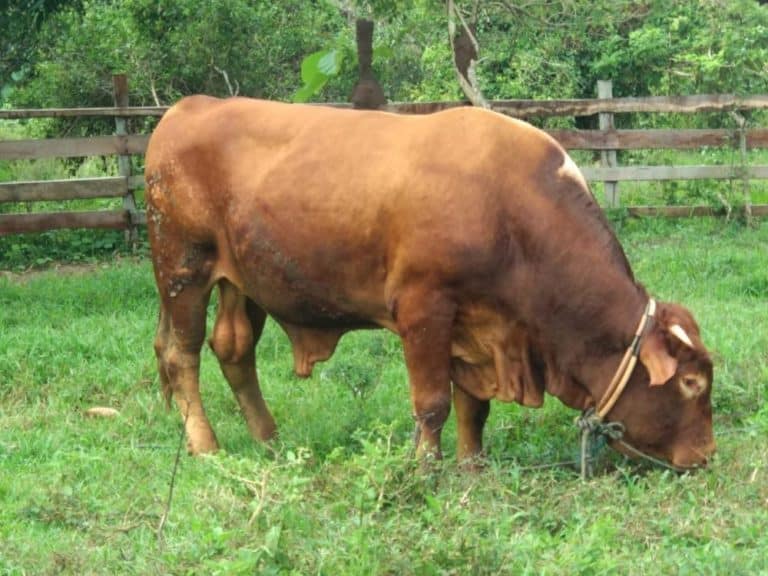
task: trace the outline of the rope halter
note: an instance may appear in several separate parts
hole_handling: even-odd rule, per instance
[[[651,298],[648,303],[633,338],[632,342],[626,351],[614,376],[599,403],[595,411],[597,417],[601,422],[614,406],[623,392],[633,372],[636,365],[643,337],[656,311],[656,301]]]
[[[605,417],[613,408],[625,389],[636,366],[641,344],[651,320],[654,316],[656,311],[656,302],[651,297],[647,304],[632,341],[625,353],[608,387],[596,407],[587,409],[575,422],[581,431],[581,470],[582,478],[586,479],[589,475],[588,462],[591,458],[591,450],[590,446],[593,440],[604,438],[616,441],[630,448],[635,454],[652,459],[656,464],[660,462],[632,447],[621,439],[626,427],[620,422],[605,422]]]

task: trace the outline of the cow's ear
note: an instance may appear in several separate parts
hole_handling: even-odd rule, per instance
[[[655,386],[662,385],[669,381],[676,372],[678,363],[676,358],[670,354],[667,345],[666,340],[657,328],[647,335],[641,346],[640,353],[640,360],[643,364],[648,372],[650,377],[650,385]]]

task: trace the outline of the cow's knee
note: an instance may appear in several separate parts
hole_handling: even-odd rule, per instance
[[[167,393],[174,392],[178,392],[181,384],[180,380],[183,374],[191,370],[195,371],[199,368],[200,360],[199,353],[195,352],[186,352],[182,350],[176,345],[172,343],[170,344],[161,344],[156,350],[157,356],[164,382],[164,386],[169,386],[173,389],[168,390]]]
[[[430,457],[441,459],[442,455],[440,441],[442,430],[449,415],[451,405],[449,396],[438,395],[430,398],[415,398],[414,405],[414,415],[418,428],[416,442],[417,455],[419,458]]]
[[[441,431],[450,413],[451,404],[449,397],[444,397],[440,396],[425,400],[417,399],[415,403],[415,418],[421,425],[433,433],[437,433]]]

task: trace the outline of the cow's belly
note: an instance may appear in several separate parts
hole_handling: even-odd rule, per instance
[[[233,253],[241,290],[263,309],[277,319],[297,325],[315,328],[344,328],[348,329],[390,325],[384,294],[386,271],[381,254],[377,254],[357,238],[336,238],[312,233],[306,229],[293,232],[288,228],[279,234],[263,227],[240,228],[233,243]]]
[[[270,315],[282,323],[289,323],[297,326],[321,330],[329,330],[334,331],[341,329],[345,331],[356,329],[371,328],[384,325],[376,320],[376,315],[365,312],[362,306],[356,306],[351,302],[342,307],[337,301],[323,300],[310,294],[283,294],[279,295],[271,291],[255,291],[250,288],[247,294],[252,300]]]
[[[241,276],[244,280],[244,292],[256,303],[273,317],[298,325],[316,328],[363,328],[386,323],[387,312],[383,301],[378,301],[375,296],[357,286],[351,286],[335,282],[332,275],[309,275],[299,268],[287,268],[266,264],[257,267],[249,267],[241,272]]]

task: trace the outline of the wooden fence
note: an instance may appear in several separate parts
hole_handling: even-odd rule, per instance
[[[743,187],[748,215],[768,215],[768,205],[751,205],[749,198],[749,181],[755,179],[768,179],[768,166],[748,165],[747,150],[768,147],[768,127],[746,128],[739,111],[768,109],[768,96],[701,95],[674,97],[611,98],[609,83],[599,86],[599,99],[534,101],[530,100],[492,101],[491,105],[497,111],[520,118],[600,115],[600,130],[547,130],[566,148],[601,152],[601,166],[581,168],[588,180],[606,182],[607,205],[619,206],[618,183],[624,181],[643,181],[713,179],[739,181]],[[0,203],[119,197],[123,199],[122,209],[82,212],[0,214],[0,235],[40,231],[63,228],[97,228],[134,230],[145,223],[145,213],[137,208],[133,193],[144,186],[143,176],[131,174],[130,156],[144,154],[149,135],[126,133],[127,119],[141,117],[161,117],[168,107],[128,107],[128,90],[125,76],[114,76],[115,107],[30,110],[0,110],[0,120],[51,117],[114,117],[115,133],[109,136],[36,140],[0,140],[0,160],[21,160],[54,157],[63,158],[118,155],[119,176],[98,178],[0,183]],[[678,166],[617,166],[615,152],[621,150],[654,149],[697,149],[703,147],[731,148],[738,152],[740,161],[734,165]],[[740,124],[736,129],[689,129],[622,130],[614,128],[612,115],[620,113],[695,113],[711,111],[730,112]],[[659,214],[669,216],[711,215],[714,211],[711,206],[634,206],[626,209],[634,215]],[[464,102],[439,102],[435,103],[395,103],[384,106],[384,110],[397,113],[422,114],[468,104]]]

